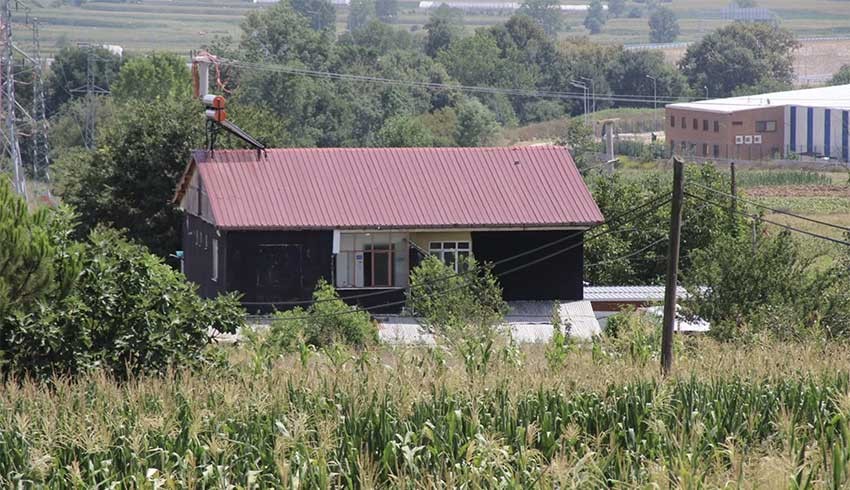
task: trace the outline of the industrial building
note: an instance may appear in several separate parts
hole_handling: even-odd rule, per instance
[[[761,160],[802,157],[825,158],[848,161],[850,156],[848,115],[850,111],[850,85],[834,86],[666,105],[665,138],[671,153],[690,157],[731,160]]]

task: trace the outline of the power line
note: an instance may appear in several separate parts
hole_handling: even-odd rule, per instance
[[[530,249],[496,261],[491,265],[498,266],[560,244],[578,237],[583,234],[594,229],[617,222],[638,211],[651,206],[653,211],[670,201],[668,197],[666,201],[660,202],[665,196],[658,196],[615,216],[602,223],[591,226],[584,230],[578,231]],[[350,296],[344,299],[351,300],[360,299],[391,294],[400,291],[412,290],[412,286],[402,288],[394,288],[390,290],[373,291]],[[275,302],[271,304],[275,306],[304,306],[332,301],[333,299],[317,300],[309,300]],[[424,287],[439,282],[444,282],[453,278],[468,275],[475,270],[467,270],[438,278],[424,283],[418,287]],[[610,229],[601,234],[617,233],[624,230]]]
[[[575,243],[539,258],[508,270],[493,274],[497,277],[503,277],[532,266],[538,263],[548,259],[567,252],[581,246],[588,241],[592,240],[613,232],[614,231],[609,229],[596,234],[588,238],[581,242]],[[360,312],[370,313],[368,309],[376,310],[396,306],[401,306],[407,303],[407,299],[379,304],[363,309],[356,307],[352,307],[340,312],[322,315],[318,318],[332,318],[342,315]],[[669,203],[671,199],[670,197],[664,197],[662,201],[656,204],[639,216],[643,216],[653,212],[659,208]],[[461,284],[455,287],[446,289],[438,292],[439,295],[444,295],[467,287],[467,284]],[[649,202],[637,207],[624,214],[629,214],[659,200],[661,198],[656,198]],[[457,274],[448,275],[433,281],[434,283],[444,281],[453,277],[459,277],[461,274]],[[307,315],[290,317],[287,320],[306,320],[313,317]],[[527,255],[530,251],[501,260],[504,262],[507,260],[512,260],[521,255]],[[610,223],[605,223],[596,224],[593,228],[597,228]],[[463,273],[464,275],[473,271],[467,271]],[[324,301],[333,301],[331,300],[321,300]],[[413,289],[410,287],[404,289]],[[350,297],[344,299],[353,299]],[[563,238],[558,241],[563,241]]]
[[[370,76],[304,69],[271,63],[254,63],[223,59],[218,59],[220,64],[237,68],[253,70],[357,82],[375,83],[428,89],[449,90],[456,90],[468,92],[542,98],[553,98],[571,100],[584,100],[585,96],[584,92],[569,92],[503,88],[493,87],[404,80]],[[599,98],[616,102],[652,103],[656,101],[667,102],[686,102],[700,99],[681,97],[666,96],[654,98],[648,95],[608,94]]]
[[[827,241],[846,246],[850,246],[850,242],[822,235],[785,224],[770,220],[760,216],[750,214],[737,209],[734,212],[749,218],[775,225],[784,229],[809,236],[815,238]],[[729,210],[729,207],[724,204],[718,203],[709,199],[686,192],[685,195],[704,202],[709,203],[721,208]]]
[[[846,232],[850,232],[850,228],[835,224],[785,211],[769,207],[760,203],[737,196],[694,182],[688,185],[693,185],[728,198],[735,199],[740,202],[764,209],[776,214],[782,214],[806,221],[825,226],[841,230]]]

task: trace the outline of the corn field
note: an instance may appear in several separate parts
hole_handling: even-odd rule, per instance
[[[743,188],[752,187],[782,186],[801,185],[827,185],[832,184],[832,179],[827,175],[815,171],[803,170],[750,170],[737,172],[738,185]]]
[[[439,349],[386,347],[366,352],[335,350],[272,357],[244,348],[221,348],[220,362],[197,372],[183,372],[116,383],[101,373],[41,385],[25,381],[6,384],[0,394],[0,487],[99,488],[332,488],[532,488],[669,487],[842,488],[850,478],[850,381],[846,365],[850,349],[843,346],[772,344],[736,347],[701,340],[680,345],[674,377],[661,381],[656,359],[638,361],[582,346],[569,354],[562,368],[545,363],[542,347],[498,347],[486,372],[471,376],[451,354]]]

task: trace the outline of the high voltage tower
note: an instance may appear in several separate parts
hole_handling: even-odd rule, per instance
[[[87,149],[91,150],[95,148],[96,120],[96,112],[97,104],[95,97],[109,94],[109,90],[101,87],[96,84],[96,70],[98,61],[105,62],[109,62],[98,56],[94,45],[86,43],[78,43],[79,48],[87,48],[86,85],[71,90],[71,92],[78,93],[85,93],[86,101],[85,124],[83,130],[84,144]]]
[[[33,180],[47,182],[45,195],[50,199],[49,182],[49,154],[48,129],[43,78],[45,69],[44,61],[41,57],[38,20],[30,15],[30,9],[21,3],[16,3],[16,10],[22,10],[24,21],[21,25],[25,31],[30,31],[31,35],[20,37],[26,42],[27,38],[31,38],[31,45],[26,48],[15,42],[17,38],[13,34],[13,24],[11,0],[0,0],[0,30],[2,34],[0,50],[0,111],[2,118],[2,167],[11,166],[14,190],[28,199],[27,178],[21,148],[21,138],[28,139],[31,162],[31,175]],[[32,92],[32,103],[28,110],[21,104],[16,96],[16,87],[30,85]]]

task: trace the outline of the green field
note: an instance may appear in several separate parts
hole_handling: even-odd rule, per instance
[[[22,22],[31,17],[37,17],[43,24],[41,29],[43,49],[49,54],[65,43],[90,42],[120,45],[130,50],[163,50],[185,53],[221,35],[238,33],[239,20],[248,12],[261,7],[245,1],[221,0],[204,2],[196,0],[141,0],[137,2],[96,1],[85,2],[79,7],[46,2],[34,4],[30,12],[20,9],[14,15],[15,22]],[[829,36],[850,34],[850,2],[816,0],[806,3],[806,9],[800,8],[800,3],[788,0],[764,0],[759,5],[773,10],[782,20],[782,25],[802,36]],[[669,4],[680,18],[681,41],[695,40],[724,23],[719,16],[719,9],[726,3],[709,0],[687,0]],[[632,43],[648,43],[647,18],[634,19],[626,18],[610,19],[596,39],[603,42]],[[415,8],[416,2],[402,2],[400,6],[398,25],[411,30],[418,30],[427,20],[427,12]],[[504,22],[508,17],[503,15],[469,14],[463,18],[468,29]],[[568,28],[561,36],[586,35],[582,15],[570,14],[565,17]],[[347,7],[338,8],[338,32],[345,29]],[[19,44],[26,46],[30,36],[22,25],[18,30]],[[627,10],[639,5],[629,3]]]
[[[768,343],[738,347],[691,339],[679,344],[674,377],[661,381],[657,359],[649,346],[634,338],[638,345],[578,345],[560,368],[548,365],[541,346],[498,346],[486,372],[466,375],[461,360],[442,349],[377,347],[363,352],[335,350],[273,358],[247,347],[223,348],[221,362],[198,372],[176,372],[163,378],[138,378],[120,384],[97,372],[72,381],[60,379],[47,385],[7,383],[0,392],[0,486],[66,488],[607,488],[840,488],[850,480],[850,384],[846,364],[849,349],[842,345]]]

